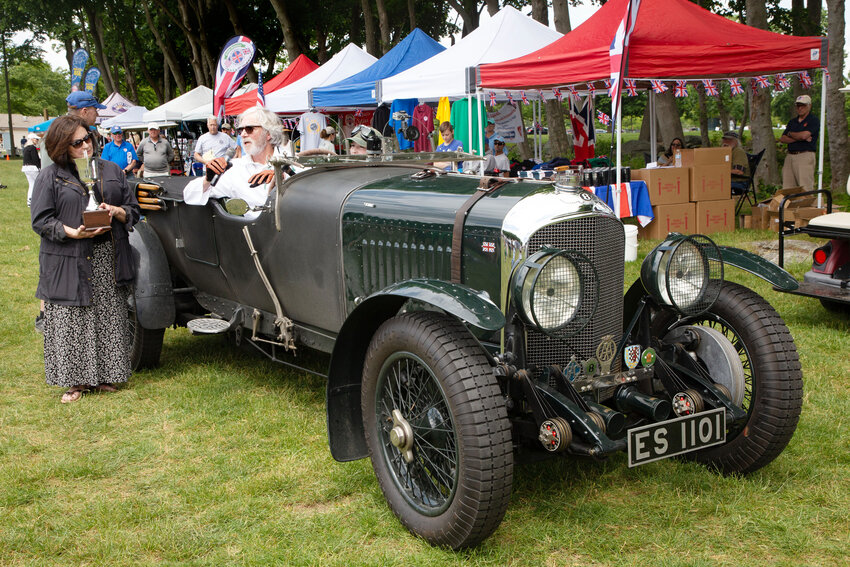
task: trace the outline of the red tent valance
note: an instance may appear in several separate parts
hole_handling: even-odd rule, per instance
[[[318,68],[318,65],[301,53],[289,66],[280,73],[263,84],[265,96],[305,76]],[[253,90],[225,100],[225,114],[229,116],[234,116],[240,114],[249,108],[256,105],[257,99],[256,91]]]

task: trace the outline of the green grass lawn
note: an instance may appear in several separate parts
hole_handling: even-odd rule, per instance
[[[432,547],[408,533],[388,509],[367,460],[335,463],[327,447],[323,379],[284,368],[217,337],[192,337],[185,329],[167,331],[160,369],[134,374],[128,387],[115,394],[89,395],[76,404],[59,404],[60,389],[44,384],[41,336],[32,329],[38,306],[33,296],[38,272],[38,240],[29,227],[25,180],[18,161],[0,163],[0,220],[0,501],[0,565],[493,565],[788,565],[847,565],[850,554],[850,447],[845,429],[850,413],[850,319],[828,314],[816,301],[778,293],[761,280],[730,268],[726,276],[754,288],[774,304],[790,326],[804,366],[805,396],[799,427],[787,450],[767,467],[746,478],[722,477],[696,464],[672,460],[629,469],[622,454],[602,462],[564,459],[516,466],[512,503],[500,528],[478,548],[458,553]],[[752,241],[776,238],[765,231],[742,231],[717,238],[718,243],[745,247]],[[304,353],[301,362],[323,366],[326,358]],[[627,283],[638,274],[639,262],[628,264]],[[799,278],[807,267],[796,263],[789,268]],[[641,242],[639,254],[643,258],[653,243]]]

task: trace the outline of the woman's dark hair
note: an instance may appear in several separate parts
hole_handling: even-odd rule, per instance
[[[673,149],[672,147],[674,142],[678,141],[681,149],[685,149],[685,145],[683,140],[680,138],[676,137],[671,140],[670,144],[666,153],[666,156],[669,157],[673,155]]]
[[[50,126],[44,138],[45,147],[49,157],[58,165],[62,167],[68,167],[71,162],[69,154],[69,149],[72,143],[75,139],[77,129],[81,127],[89,133],[87,122],[81,117],[73,115],[64,115],[56,118]]]

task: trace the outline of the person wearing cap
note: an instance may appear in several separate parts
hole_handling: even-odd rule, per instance
[[[32,132],[25,136],[26,141],[22,151],[22,171],[25,175],[28,181],[27,206],[31,205],[32,194],[35,180],[37,177],[41,167],[41,161],[39,155],[39,145],[40,137],[36,134]]]
[[[746,190],[748,186],[750,173],[749,168],[749,164],[746,152],[741,148],[739,134],[735,131],[727,131],[722,136],[721,147],[731,147],[731,185],[733,189]]]
[[[124,171],[125,175],[131,176],[138,163],[138,157],[132,145],[124,139],[122,127],[114,126],[110,130],[112,137],[112,141],[105,145],[101,153],[101,158],[108,161],[115,163]]]
[[[380,132],[377,129],[363,125],[356,126],[352,132],[352,136],[346,139],[349,143],[349,148],[348,153],[351,155],[366,155],[368,152],[368,143],[367,138],[381,140]]]
[[[333,142],[336,132],[332,126],[327,126],[321,130],[319,134],[320,138],[319,149],[332,154],[336,154],[336,150]]]
[[[98,109],[106,109],[106,106],[99,103],[93,95],[87,91],[73,91],[66,99],[68,110],[68,114],[79,116],[85,120],[89,127],[94,126],[98,117]]]
[[[484,140],[486,152],[493,154],[495,150],[494,146],[493,139],[495,135],[495,122],[493,118],[488,117],[487,121],[487,125],[485,129],[485,135]]]
[[[505,141],[503,137],[497,134],[494,134],[491,139],[494,149],[492,154],[486,157],[488,158],[485,167],[485,172],[490,171],[506,172],[510,170],[510,161],[505,151]]]
[[[141,163],[139,171],[139,176],[148,178],[166,176],[170,175],[170,164],[174,157],[173,149],[169,141],[160,135],[160,126],[154,122],[147,125],[148,135],[139,145],[137,149],[137,156]]]
[[[783,168],[783,188],[802,186],[808,190],[812,190],[814,186],[815,154],[820,128],[819,120],[811,113],[812,101],[810,95],[801,95],[795,100],[796,116],[790,120],[779,141],[789,145]]]
[[[236,150],[236,142],[227,134],[219,130],[217,117],[210,115],[207,120],[208,132],[199,137],[195,145],[194,158],[196,162],[200,162],[206,164],[216,158],[222,158],[227,156],[229,151],[231,156],[235,156]]]

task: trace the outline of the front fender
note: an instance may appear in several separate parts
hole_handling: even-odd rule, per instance
[[[136,272],[136,278],[134,284],[134,295],[137,320],[142,327],[149,329],[161,329],[169,327],[174,323],[176,312],[170,271],[166,255],[158,236],[147,222],[143,221],[136,224],[129,237],[129,241],[132,248]]]
[[[724,265],[731,265],[757,276],[784,291],[792,291],[797,289],[799,285],[795,278],[781,267],[755,254],[738,248],[718,246]]]
[[[343,324],[336,341],[330,363],[326,398],[328,437],[332,456],[339,461],[348,461],[368,457],[368,449],[365,441],[360,401],[361,393],[362,370],[366,352],[372,337],[383,322],[396,315],[407,301],[413,299],[439,309],[464,321],[470,325],[486,331],[496,331],[505,325],[505,317],[493,302],[468,287],[438,280],[416,279],[393,284],[369,297],[356,307]]]

